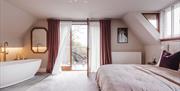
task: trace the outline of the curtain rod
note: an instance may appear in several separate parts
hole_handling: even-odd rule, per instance
[[[66,21],[79,22],[86,22],[88,21],[83,19],[81,20],[82,19],[78,20],[68,19],[61,19],[63,20],[59,19],[53,18],[49,18],[46,20],[51,19],[62,21]],[[91,22],[96,22],[102,20],[100,19],[92,19],[86,18],[90,20],[87,20]],[[111,18],[103,18],[105,19],[101,19],[104,20],[111,20]]]
[[[62,21],[66,21],[79,22],[87,22],[87,20],[59,20]],[[89,20],[91,22],[95,22],[96,21],[96,22],[100,20]]]

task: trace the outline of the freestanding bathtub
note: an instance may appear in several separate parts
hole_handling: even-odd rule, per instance
[[[12,61],[6,62],[0,62],[0,88],[3,88],[8,86],[13,85],[18,83],[29,79],[33,77],[40,67],[41,63],[41,59],[29,59],[25,60]]]

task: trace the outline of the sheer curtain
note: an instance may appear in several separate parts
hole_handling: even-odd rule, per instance
[[[100,23],[98,22],[90,22],[89,25],[89,71],[92,72],[96,72],[97,70],[100,66]]]
[[[179,37],[180,35],[180,2],[174,5],[174,37]]]
[[[72,23],[71,21],[61,21],[60,26],[60,33],[59,31],[60,35],[60,42],[59,46],[58,55],[56,60],[57,60],[54,67],[53,74],[57,74],[60,73],[61,67],[61,65],[68,65],[68,64],[70,65],[69,61],[70,63],[70,34]]]

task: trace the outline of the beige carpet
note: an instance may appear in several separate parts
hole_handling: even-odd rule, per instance
[[[43,80],[37,84],[36,84],[27,90],[25,91],[99,91],[99,90],[94,79],[90,78],[87,77],[86,72],[80,71],[78,72],[74,71],[70,71],[68,72],[62,72],[62,73],[58,75],[50,76]]]

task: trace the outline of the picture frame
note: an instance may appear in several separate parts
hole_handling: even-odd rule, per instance
[[[128,43],[128,28],[117,28],[117,43]]]

